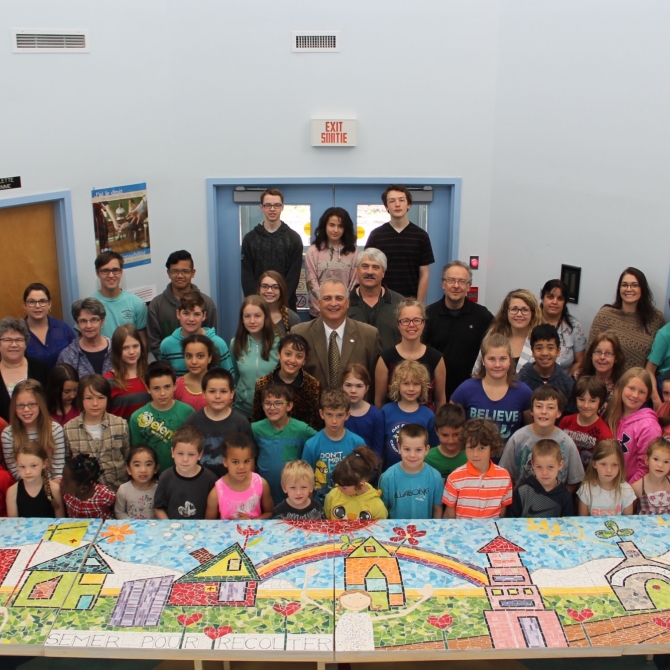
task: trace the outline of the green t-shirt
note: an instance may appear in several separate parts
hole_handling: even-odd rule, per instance
[[[447,457],[442,454],[438,447],[435,447],[430,450],[425,459],[425,462],[435,468],[445,480],[455,469],[465,464],[467,460],[465,451],[461,451],[455,457]]]
[[[163,411],[157,410],[149,403],[133,413],[129,421],[130,439],[131,446],[142,445],[151,447],[157,452],[159,468],[161,473],[174,465],[171,454],[172,438],[176,430],[184,425],[186,418],[195,411],[190,405],[176,400],[171,410]]]

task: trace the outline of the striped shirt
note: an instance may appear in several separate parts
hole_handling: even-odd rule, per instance
[[[107,408],[110,413],[129,421],[133,413],[151,401],[151,397],[143,380],[137,377],[126,379],[126,386],[125,390],[119,389],[116,384],[113,373],[110,371],[103,376],[109,381],[111,388],[111,396],[112,398],[111,407]]]
[[[50,458],[50,463],[49,474],[51,479],[57,479],[61,478],[66,456],[66,444],[63,429],[57,422],[51,421],[52,434],[53,440],[53,449]],[[15,458],[15,448],[12,428],[9,426],[2,432],[1,439],[5,465],[16,481],[20,480]],[[28,441],[38,441],[38,431],[28,431]]]
[[[442,502],[449,507],[456,507],[456,518],[491,518],[500,516],[502,507],[512,504],[512,482],[508,472],[491,461],[490,466],[486,473],[482,474],[469,462],[453,471],[446,481]]]

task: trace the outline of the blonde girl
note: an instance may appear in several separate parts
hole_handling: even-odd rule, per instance
[[[626,481],[626,471],[622,449],[618,439],[606,439],[597,443],[583,481],[577,493],[577,502],[578,516],[600,516],[629,515],[633,514],[636,496],[631,486]]]
[[[646,452],[651,441],[661,436],[662,430],[657,417],[653,410],[644,406],[651,396],[653,388],[650,374],[641,367],[633,367],[623,373],[615,389],[604,418],[613,434],[621,443],[624,455],[628,482],[632,484],[647,473]]]
[[[269,307],[272,321],[275,325],[282,337],[288,334],[293,326],[298,324],[301,320],[297,313],[288,308],[288,293],[285,281],[281,274],[273,270],[268,270],[260,278],[258,285],[257,293],[265,299]]]
[[[399,450],[398,431],[402,426],[411,423],[424,426],[428,432],[431,446],[435,446],[438,442],[434,429],[434,413],[425,406],[430,378],[428,371],[422,364],[416,361],[407,360],[400,363],[394,370],[388,396],[392,401],[382,408],[385,423],[384,470],[401,461]]]
[[[10,404],[10,424],[3,432],[1,438],[5,463],[7,468],[17,482],[20,477],[15,457],[19,446],[32,442],[39,444],[47,455],[49,463],[49,477],[60,480],[66,456],[66,447],[63,427],[50,418],[41,383],[31,379],[20,381],[16,386]]]
[[[16,463],[20,478],[18,482],[12,485],[7,492],[7,511],[9,517],[37,518],[44,517],[55,517],[60,518],[64,516],[64,509],[59,484],[49,479],[49,457],[43,446],[36,442],[29,442],[18,447],[16,451]]]
[[[380,460],[383,458],[384,446],[384,416],[381,410],[367,402],[365,398],[371,383],[370,375],[366,367],[360,364],[348,364],[342,373],[342,388],[349,398],[350,402],[350,416],[345,422],[345,427],[353,433],[361,437],[364,441],[375,453]]]
[[[638,499],[638,515],[658,515],[670,513],[670,440],[665,437],[658,437],[649,444],[646,454],[646,462],[649,472],[634,483],[632,487]]]

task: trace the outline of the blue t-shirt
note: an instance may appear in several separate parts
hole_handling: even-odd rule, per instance
[[[139,331],[147,328],[147,308],[143,301],[135,294],[124,290],[119,295],[115,298],[108,298],[97,292],[93,296],[102,302],[106,311],[106,317],[101,331],[102,335],[111,338],[117,327],[128,323],[133,324]]]
[[[381,475],[379,487],[382,491],[382,500],[389,511],[389,519],[433,519],[433,506],[442,504],[442,496],[444,488],[444,482],[439,472],[425,463],[421,471],[414,474],[407,473],[402,467],[401,463],[397,463]]]
[[[362,438],[367,446],[371,448],[378,456],[380,460],[383,459],[384,445],[384,416],[380,410],[371,404],[368,411],[365,415],[359,417],[351,416],[345,421],[345,427]]]
[[[423,404],[414,412],[406,412],[400,409],[397,402],[387,403],[382,409],[385,423],[384,452],[384,470],[401,461],[398,443],[398,433],[403,426],[410,423],[422,425],[428,430],[430,446],[436,446],[439,442],[434,430],[434,413]]]
[[[462,383],[454,392],[451,397],[451,401],[462,405],[466,412],[467,419],[479,418],[491,421],[498,426],[502,439],[506,440],[524,425],[523,420],[523,412],[530,409],[530,398],[533,392],[526,384],[520,381],[515,382],[515,386],[510,386],[504,397],[497,401],[491,400],[485,393],[481,379],[469,379]]]
[[[315,498],[323,504],[326,495],[333,488],[332,473],[337,464],[353,451],[357,446],[366,446],[363,439],[345,428],[345,435],[340,441],[331,440],[326,434],[324,429],[320,431],[306,442],[303,451],[302,457],[315,471]]]

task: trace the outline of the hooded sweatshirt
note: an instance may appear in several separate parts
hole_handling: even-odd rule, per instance
[[[231,358],[233,367],[233,375],[236,383],[234,405],[235,410],[241,413],[249,419],[252,417],[253,401],[257,380],[270,373],[278,366],[278,352],[279,334],[275,338],[267,361],[262,356],[263,343],[249,336],[247,340],[247,346],[238,359]],[[230,349],[234,351],[235,338],[231,338]]]
[[[317,249],[316,245],[312,243],[307,252],[305,258],[305,273],[309,297],[309,310],[311,315],[317,318],[320,314],[319,305],[319,288],[327,279],[339,279],[351,291],[356,283],[357,277],[356,261],[358,256],[358,248],[352,253],[343,253],[343,246],[334,247],[329,244],[323,249]]]
[[[367,520],[388,518],[388,512],[381,499],[381,492],[367,483],[365,492],[359,495],[349,496],[342,493],[339,488],[335,487],[327,494],[324,504],[324,510],[328,520],[356,520],[360,519]]]
[[[527,384],[533,390],[534,390],[546,384],[550,385],[561,392],[567,401],[566,407],[563,413],[567,415],[576,413],[576,407],[572,400],[572,393],[574,385],[574,380],[569,376],[565,372],[557,362],[553,372],[548,379],[543,378],[536,370],[534,361],[525,364],[520,371],[518,376],[520,380]]]
[[[172,334],[175,329],[180,325],[176,315],[181,300],[172,293],[172,286],[170,282],[162,293],[151,300],[148,310],[147,330],[150,350],[156,359],[158,359],[161,341]],[[205,303],[205,309],[207,315],[203,323],[203,328],[216,328],[217,312],[215,304],[210,297],[201,292]],[[199,290],[195,284],[191,284],[191,290]]]
[[[655,413],[650,408],[643,408],[618,422],[616,438],[621,442],[626,470],[627,482],[631,484],[641,478],[649,471],[645,462],[646,452],[649,443],[661,435],[662,431]]]
[[[287,284],[287,295],[288,305],[291,309],[296,310],[296,291],[298,286],[302,264],[303,245],[301,237],[286,224],[282,222],[280,226],[275,232],[271,233],[261,223],[244,236],[242,243],[241,271],[242,287],[245,296],[256,294],[258,281],[267,270],[274,270],[281,274]]]
[[[189,372],[184,359],[184,355],[181,344],[184,338],[181,333],[181,327],[178,327],[172,334],[161,342],[158,359],[170,362],[179,378]],[[228,348],[224,340],[217,335],[214,328],[204,328],[204,335],[213,341],[221,359],[219,366],[227,370],[232,373],[233,369],[232,363]]]

